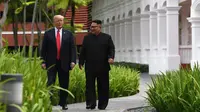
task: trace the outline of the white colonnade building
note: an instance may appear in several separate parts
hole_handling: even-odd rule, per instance
[[[93,0],[92,13],[93,19],[100,19],[103,23],[102,27],[102,31],[111,35],[115,45],[116,49],[116,56],[115,61],[119,62],[123,61],[128,62],[144,64],[149,64],[149,74],[156,74],[156,73],[174,70],[178,70],[181,64],[189,64],[193,67],[197,62],[200,63],[200,0]]]

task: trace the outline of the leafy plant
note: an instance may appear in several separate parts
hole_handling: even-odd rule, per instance
[[[59,99],[58,95],[59,89],[63,89],[58,86],[59,85],[58,81],[57,81],[55,86],[47,87],[46,85],[47,79],[46,70],[41,69],[41,61],[39,57],[37,57],[37,53],[33,54],[32,53],[32,49],[29,50],[29,55],[28,57],[24,57],[23,50],[21,53],[20,50],[14,52],[10,52],[5,48],[0,51],[0,74],[8,73],[13,74],[19,74],[19,73],[23,75],[23,102],[22,107],[16,107],[22,110],[22,112],[51,112],[52,110],[52,104],[57,104]],[[128,68],[121,66],[116,66],[112,65],[111,67],[110,76],[110,97],[118,97],[132,95],[138,92],[139,84],[139,72],[133,69]],[[78,66],[75,66],[75,70],[74,68],[70,73],[69,91],[67,90],[70,94],[68,98],[68,103],[82,102],[85,101],[85,74],[84,70],[79,70]],[[0,112],[4,109],[5,105],[1,105],[2,103],[0,102]],[[50,101],[50,94],[54,94],[53,102]],[[53,90],[55,91],[53,92],[49,92]],[[12,105],[15,106],[17,105]]]
[[[62,89],[57,86],[53,86],[47,87],[46,83],[47,81],[47,77],[46,72],[47,71],[42,69],[41,64],[42,60],[38,57],[37,56],[37,50],[33,57],[30,49],[29,57],[27,58],[23,56],[23,53],[19,52],[21,50],[15,52],[9,53],[8,53],[7,49],[5,49],[0,52],[0,74],[8,73],[11,74],[19,74],[19,73],[23,75],[23,103],[21,108],[22,112],[50,112],[52,111],[52,107],[50,99],[51,90],[54,89],[59,90],[57,89]],[[68,90],[64,90],[68,92],[73,96]],[[17,105],[12,105],[15,106]],[[1,109],[1,105],[0,107]]]
[[[149,101],[150,105],[156,108],[158,112],[199,112],[200,110],[200,106],[199,108],[200,102],[200,70],[198,66],[196,66],[193,70],[187,69],[182,69],[179,71],[175,71],[171,72],[163,73],[156,78],[151,80],[153,81],[153,85],[149,85],[149,89],[147,92],[148,95],[147,100]]]
[[[118,97],[127,96],[133,95],[137,93],[139,89],[139,82],[140,78],[139,76],[139,72],[136,71],[132,69],[121,66],[113,66],[112,64],[110,74],[110,90],[109,92],[110,98]],[[85,74],[84,70],[79,70],[78,66],[74,66],[76,67],[70,72],[70,74],[69,91],[73,93],[75,97],[74,99],[70,97],[68,97],[68,103],[84,102],[85,100]],[[58,91],[54,93],[54,103],[52,104],[57,104],[58,102]],[[57,80],[56,85],[58,85],[59,84]]]
[[[110,97],[117,97],[128,96],[133,95],[139,92],[139,86],[140,76],[138,71],[128,68],[127,68],[123,66],[111,66],[110,77]]]
[[[5,102],[0,102],[0,112],[5,112],[6,110],[6,106]],[[0,101],[3,101],[3,98],[5,94],[7,94],[9,93],[1,89],[0,90]],[[8,80],[2,81],[0,83],[0,88],[2,88],[3,84],[8,83],[6,82],[10,81],[10,79],[6,79]],[[0,73],[0,75],[1,75],[1,74]]]

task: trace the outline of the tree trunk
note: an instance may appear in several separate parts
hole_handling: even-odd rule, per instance
[[[71,8],[72,13],[71,18],[71,26],[73,29],[74,25],[75,13],[75,5],[74,1],[72,1]]]
[[[68,0],[68,4],[66,8],[67,9],[63,9],[64,12],[61,13],[61,15],[65,17],[67,12],[71,5],[73,0]]]
[[[38,52],[40,57],[40,52],[41,48],[40,50],[41,46],[41,36],[42,38],[41,32],[42,28],[41,27],[42,22],[41,17],[42,16],[41,11],[41,7],[39,7],[39,9],[38,13],[39,11],[38,16],[38,20],[36,26],[37,24],[38,36]]]
[[[14,8],[13,10],[12,20],[13,32],[14,45],[15,51],[17,49],[18,45],[18,33],[17,35],[18,29],[18,18],[16,14],[14,14]]]
[[[3,25],[7,18],[8,8],[8,6],[9,0],[5,1],[4,2],[4,9],[2,18],[0,20],[0,50],[3,46],[2,37],[2,32],[3,30],[2,29]]]
[[[26,5],[24,6],[23,15],[23,40],[24,50],[26,46],[27,45],[26,42],[26,33],[25,35],[26,27]],[[24,0],[25,4],[27,0]]]
[[[74,29],[75,25],[74,27],[75,14],[75,2],[73,1],[71,1],[71,13],[72,11],[71,20],[71,26],[72,30],[71,30],[74,34],[75,32],[75,27]],[[75,46],[77,52],[76,39],[76,37],[74,37],[74,41],[76,48]]]
[[[55,9],[53,8],[55,8],[54,4],[51,8],[52,14],[52,18],[55,14]]]
[[[46,14],[45,18],[46,16],[45,21],[45,30],[48,29],[48,18]],[[47,11],[43,13],[49,12],[48,11],[48,9],[46,5],[45,6],[45,11]]]
[[[32,48],[34,44],[34,26],[36,15],[36,13],[37,9],[36,11],[37,7],[38,0],[36,0],[35,3],[33,13],[32,21],[31,30],[32,28],[31,38],[30,47]]]
[[[3,32],[1,25],[0,28],[0,50],[3,46],[2,37],[2,30]]]

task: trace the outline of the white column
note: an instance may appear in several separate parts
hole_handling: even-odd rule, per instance
[[[109,27],[108,23],[104,25],[104,33],[105,33],[109,34]]]
[[[114,39],[115,47],[115,61],[118,62],[119,62],[119,43],[118,45],[119,39],[119,26],[118,22],[115,22],[115,26],[114,24],[115,30],[115,41]]]
[[[111,31],[110,29],[112,38],[114,45],[115,43],[115,38],[116,40],[115,35],[115,31],[116,31],[115,27],[115,23],[112,23],[111,26]]]
[[[119,50],[118,48],[119,60],[121,63],[122,59],[122,52],[123,54],[122,47],[122,21],[120,20],[118,24],[118,33],[119,37],[118,40]]]
[[[178,70],[180,66],[180,62],[179,47],[179,19],[178,20],[179,15],[179,11],[180,7],[166,7],[167,13],[167,70]]]
[[[125,48],[125,37],[124,39],[125,35],[125,22],[123,19],[120,23],[120,61],[124,61],[125,55],[124,56]]]
[[[157,71],[165,72],[166,70],[166,56],[167,48],[166,43],[167,45],[166,38],[166,11],[163,9],[158,9],[157,12],[157,37],[158,48],[157,61],[159,62],[159,66],[157,66]]]
[[[113,24],[111,22],[108,26],[109,30],[109,33],[107,34],[111,35],[112,39],[113,37],[112,38],[113,34]]]
[[[132,35],[132,25],[131,18],[127,18],[129,19],[126,19],[125,24],[125,61],[127,62],[131,62],[131,56],[132,50],[131,46],[132,42],[132,37],[131,39]]]
[[[115,39],[116,41],[116,36],[115,31],[116,33],[115,24],[117,23],[112,23],[114,22],[110,23],[109,29],[112,40],[115,46],[116,49]],[[116,58],[116,52],[115,54],[115,60]],[[115,61],[117,61],[116,59]]]
[[[158,63],[157,58],[157,48],[158,50],[157,45],[157,13],[155,11],[151,11],[150,14],[150,53],[149,68],[149,74],[154,74],[158,73],[158,71],[157,66],[154,66]]]
[[[192,27],[192,54],[191,67],[194,68],[195,64],[198,64],[196,63],[200,64],[200,37],[199,39],[200,33],[200,17],[192,17],[188,19],[189,21],[190,23],[191,21]]]
[[[130,60],[134,63],[136,63],[136,49],[135,51],[136,47],[136,36],[135,32],[136,28],[136,17],[132,17],[132,32],[131,30],[132,34],[132,38],[131,36],[132,40],[131,38],[132,42],[131,44],[132,48],[132,54],[131,52],[132,58],[131,56],[132,59]]]
[[[101,32],[105,33],[105,25],[103,23],[101,30]]]
[[[150,45],[149,40],[149,14],[145,13],[146,14],[141,14],[141,29],[140,27],[141,31],[141,50],[142,48],[141,55],[141,63],[144,64],[148,64],[149,62],[149,49],[150,51],[149,47],[149,43]]]
[[[127,62],[128,61],[128,57],[127,54],[128,56],[127,49],[127,43],[128,33],[127,35],[128,31],[128,23],[126,18],[124,21],[124,35],[123,44],[123,48],[124,54],[123,52],[124,57],[124,61]]]
[[[137,63],[141,63],[141,42],[140,29],[140,25],[141,27],[140,22],[140,15],[135,15],[137,16],[133,16],[133,23],[134,25],[132,31],[134,35],[133,42],[133,47],[134,49],[133,48],[135,62]]]

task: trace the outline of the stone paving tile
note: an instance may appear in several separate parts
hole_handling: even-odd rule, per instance
[[[140,85],[140,92],[138,94],[131,96],[126,97],[114,98],[110,99],[109,101],[108,108],[107,106],[106,110],[98,110],[97,108],[93,110],[89,110],[85,109],[85,102],[81,103],[72,104],[68,105],[68,107],[69,109],[65,111],[59,111],[59,108],[57,107],[53,107],[53,112],[121,112],[126,109],[131,108],[146,106],[148,105],[145,99],[146,95],[147,96],[145,92],[148,88],[148,85],[146,84],[151,84],[151,76],[148,75],[150,74],[144,73],[141,74]]]

